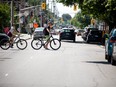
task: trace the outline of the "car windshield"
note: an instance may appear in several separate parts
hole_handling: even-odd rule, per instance
[[[92,34],[96,35],[100,33],[100,31],[91,31],[91,35]]]
[[[114,36],[116,37],[116,30],[114,30],[113,35]]]
[[[43,31],[45,29],[42,27],[38,28],[36,28],[35,31]]]

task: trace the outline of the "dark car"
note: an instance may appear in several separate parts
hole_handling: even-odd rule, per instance
[[[72,40],[74,43],[75,41],[76,34],[74,29],[72,28],[62,28],[62,30],[60,32],[60,40]]]
[[[9,40],[9,36],[3,33],[0,33],[0,45],[3,43],[1,43],[3,39],[8,40]]]
[[[85,40],[85,42],[90,31],[99,30],[97,28],[87,27],[84,29],[85,31],[82,35],[83,40]]]
[[[87,43],[92,42],[101,42],[102,40],[102,31],[100,30],[90,30],[90,31],[87,36],[86,41]]]

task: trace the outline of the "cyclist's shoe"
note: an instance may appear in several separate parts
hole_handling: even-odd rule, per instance
[[[45,48],[47,50],[51,50],[49,48]]]
[[[10,47],[13,48],[13,44],[11,44]]]

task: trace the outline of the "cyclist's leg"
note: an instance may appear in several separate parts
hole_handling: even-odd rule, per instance
[[[45,36],[46,40],[46,44],[44,46],[45,49],[48,49],[48,45],[50,41],[49,35],[47,35]]]
[[[13,43],[15,36],[16,35],[12,35],[12,37],[10,39],[11,48],[13,48]]]

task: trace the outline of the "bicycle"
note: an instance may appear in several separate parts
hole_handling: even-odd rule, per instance
[[[20,34],[16,35],[16,36],[12,43],[11,43],[10,39],[2,39],[0,43],[0,47],[4,50],[5,50],[9,49],[12,45],[16,43],[17,48],[21,49],[19,50],[24,50],[27,46],[27,41],[25,39],[21,39],[20,36]]]
[[[49,42],[51,48],[54,50],[58,50],[61,46],[61,41],[58,39],[53,37],[53,34],[52,36],[53,32],[52,34],[51,32],[47,40],[45,42],[44,37],[36,38],[38,39],[33,39],[31,42],[31,47],[36,50],[38,50],[43,46],[44,47],[46,43],[50,40],[50,44]]]

